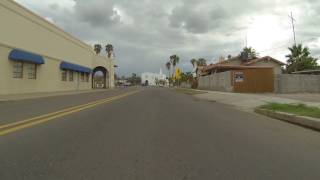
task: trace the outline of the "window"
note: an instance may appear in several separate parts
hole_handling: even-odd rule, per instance
[[[36,79],[37,73],[36,74],[37,66],[36,64],[27,64],[28,78],[29,79]]]
[[[67,70],[62,70],[61,73],[61,80],[63,81],[67,81]]]
[[[13,69],[13,78],[23,78],[23,63],[21,62],[14,62]]]
[[[89,82],[89,75],[91,74],[87,73],[84,75],[86,75],[85,78],[86,82]]]
[[[84,72],[81,72],[81,82],[84,82],[85,76],[84,78],[85,74]]]
[[[73,71],[69,71],[69,81],[74,81],[74,72]]]

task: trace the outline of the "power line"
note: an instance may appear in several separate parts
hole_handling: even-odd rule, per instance
[[[283,47],[288,47],[288,44],[286,43],[280,46],[275,47],[268,49],[266,49],[259,51],[259,53],[264,52],[272,51]],[[301,41],[301,43],[303,43],[311,41],[317,39],[316,37],[312,37],[314,38],[309,38]]]

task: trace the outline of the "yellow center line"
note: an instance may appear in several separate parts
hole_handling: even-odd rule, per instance
[[[122,98],[138,93],[140,91],[137,91],[139,90],[135,91],[112,97],[100,100],[95,101],[81,105],[61,110],[43,115],[24,120],[17,122],[11,123],[4,125],[0,126],[0,136],[13,132],[40,124],[52,120],[71,114],[85,110],[102,104],[109,103]]]

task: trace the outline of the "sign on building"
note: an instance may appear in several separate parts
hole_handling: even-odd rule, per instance
[[[244,73],[242,72],[235,72],[234,75],[234,81],[238,83],[245,81],[244,80]]]

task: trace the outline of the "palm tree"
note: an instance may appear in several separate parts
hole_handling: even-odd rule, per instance
[[[172,63],[168,62],[166,63],[166,67],[169,73],[169,78],[170,76],[170,74],[171,64]]]
[[[287,72],[289,73],[297,71],[314,69],[319,67],[317,63],[317,59],[310,56],[311,55],[310,51],[308,47],[303,47],[302,44],[297,44],[299,45],[293,45],[293,47],[289,47],[290,52],[291,54],[285,56],[288,58],[287,63],[288,63],[287,68]]]
[[[197,62],[198,66],[206,66],[207,64],[207,62],[206,64],[207,60],[203,58],[199,58]]]
[[[94,51],[97,53],[95,54],[100,54],[102,48],[101,44],[95,44],[94,47]]]
[[[180,58],[176,55],[172,55],[171,57],[170,55],[170,63],[172,64],[173,68],[173,73],[175,70],[176,65],[179,63]]]
[[[107,44],[105,48],[106,48],[106,51],[108,55],[108,58],[112,57],[110,56],[113,55],[113,45],[109,44]]]
[[[245,61],[257,58],[258,54],[255,49],[254,49],[251,47],[246,47],[242,50],[241,55],[242,60],[246,60]]]
[[[190,60],[190,61],[194,68],[196,66],[197,62],[198,61],[194,58]]]

